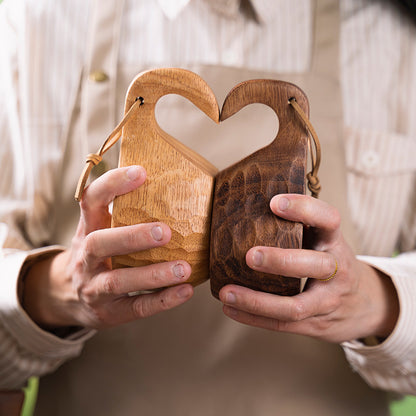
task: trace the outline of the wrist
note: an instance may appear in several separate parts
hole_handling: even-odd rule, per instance
[[[72,310],[71,305],[76,299],[76,295],[73,290],[71,277],[66,275],[66,267],[68,260],[68,253],[64,251],[57,253],[50,253],[47,255],[39,257],[29,263],[25,269],[25,273],[22,279],[22,288],[20,292],[20,300],[23,308],[29,316],[37,325],[46,330],[54,330],[58,328],[77,326],[70,313]]]
[[[400,307],[397,292],[390,277],[381,271],[365,264],[365,267],[368,267],[367,280],[371,285],[369,293],[371,297],[373,308],[372,312],[374,317],[374,321],[373,330],[367,336],[376,339],[380,342],[388,337],[393,331],[396,325],[399,315]]]
[[[386,339],[393,331],[397,323],[399,315],[400,309],[398,295],[394,285],[390,277],[384,273],[374,268],[380,279],[383,290],[384,296],[385,311],[384,315],[385,317],[380,326],[378,333],[374,334],[380,339]]]

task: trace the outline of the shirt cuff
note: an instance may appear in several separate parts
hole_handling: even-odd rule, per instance
[[[65,248],[58,246],[52,246],[30,251],[9,250],[5,252],[0,260],[1,269],[0,288],[0,320],[2,325],[16,341],[23,350],[30,354],[42,357],[61,359],[74,356],[79,355],[85,341],[93,336],[96,331],[85,329],[78,331],[67,338],[61,338],[38,327],[31,319],[22,307],[19,300],[18,291],[19,282],[25,262],[32,261],[38,257],[61,252]]]
[[[405,394],[416,394],[416,332],[414,324],[416,320],[416,280],[415,276],[416,270],[416,253],[412,252],[393,258],[387,258],[363,256],[359,256],[358,259],[381,271],[390,277],[397,291],[400,308],[398,320],[393,331],[387,339],[378,345],[369,347],[358,341],[344,342],[342,346],[347,358],[354,369],[372,386]]]

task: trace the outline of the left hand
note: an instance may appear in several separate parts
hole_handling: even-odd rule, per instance
[[[308,277],[307,286],[303,292],[293,297],[282,296],[256,291],[236,285],[227,285],[220,290],[220,298],[224,305],[224,313],[236,321],[250,325],[277,331],[302,334],[336,343],[372,336],[387,337],[394,328],[398,316],[399,308],[396,291],[389,277],[357,259],[348,245],[344,240],[340,228],[340,215],[335,208],[324,202],[305,195],[288,194],[275,196],[269,205],[275,214],[282,218],[303,223],[307,227],[304,231],[313,233],[313,249],[284,249],[273,247],[254,247],[247,252],[246,259],[248,266],[257,271],[299,278]],[[335,276],[327,281],[323,281],[335,273],[336,263],[338,268]]]

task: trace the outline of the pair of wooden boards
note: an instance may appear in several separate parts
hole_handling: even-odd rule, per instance
[[[305,113],[309,112],[307,99],[304,93],[293,84],[274,80],[252,80],[241,83],[231,90],[224,102],[220,113],[215,96],[207,84],[195,73],[183,69],[167,68],[152,70],[139,74],[130,85],[126,99],[125,112],[140,98],[141,104],[123,128],[119,166],[141,165],[147,170],[147,179],[144,185],[131,193],[117,197],[113,207],[113,227],[145,222],[162,221],[172,229],[172,240],[165,246],[123,256],[113,257],[113,267],[142,266],[162,261],[187,260],[192,267],[190,284],[197,285],[210,278],[212,294],[216,297],[223,286],[229,283],[239,284],[258,290],[285,295],[293,295],[300,292],[300,279],[255,272],[246,265],[245,254],[252,246],[270,246],[286,248],[302,248],[302,225],[278,218],[270,211],[269,202],[273,196],[282,193],[305,193],[305,177],[308,146],[308,133],[288,102],[293,96]],[[158,100],[166,94],[178,94],[188,99],[214,121],[218,123],[230,117],[248,104],[263,103],[274,110],[279,120],[279,131],[272,143],[220,172],[210,163],[161,129],[155,120],[155,107]]]

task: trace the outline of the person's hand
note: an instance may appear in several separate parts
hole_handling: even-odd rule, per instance
[[[300,222],[305,225],[305,232],[313,234],[313,246],[307,250],[280,249],[273,247],[254,247],[247,252],[246,259],[248,266],[255,270],[285,276],[301,278],[309,277],[306,288],[302,293],[292,297],[281,296],[255,291],[236,285],[226,285],[220,292],[220,298],[224,305],[223,309],[225,314],[236,321],[250,325],[273,330],[307,335],[332,342],[340,342],[372,336],[387,337],[393,329],[397,320],[399,309],[397,295],[390,278],[366,264],[357,260],[352,251],[343,238],[340,228],[340,216],[335,208],[322,201],[303,195],[290,194],[274,196],[270,204],[272,211],[281,218]]]
[[[144,183],[146,174],[143,168],[136,166],[126,168],[119,168],[108,172],[93,182],[84,192],[80,207],[81,211],[79,224],[70,249],[63,252],[52,258],[35,264],[31,269],[25,281],[23,305],[31,317],[41,326],[48,328],[67,326],[81,326],[91,328],[109,327],[137,319],[146,317],[182,304],[192,296],[194,290],[190,284],[181,284],[189,278],[191,271],[190,265],[184,261],[167,262],[147,266],[112,270],[111,265],[111,256],[131,253],[164,245],[169,242],[171,235],[169,227],[162,223],[146,223],[110,229],[111,215],[108,210],[109,203],[117,196],[131,191]],[[150,293],[129,296],[128,293],[171,287]]]

